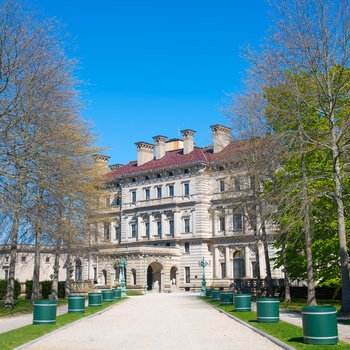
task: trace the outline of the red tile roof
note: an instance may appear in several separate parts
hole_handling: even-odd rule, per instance
[[[183,154],[183,150],[173,151],[167,152],[164,157],[158,160],[154,159],[139,166],[137,166],[137,161],[133,161],[112,171],[107,174],[107,178],[111,180],[115,178],[139,174],[140,173],[145,173],[157,170],[167,169],[171,170],[171,168],[182,166],[188,166],[205,163],[216,163],[225,162],[229,157],[232,161],[232,157],[237,156],[237,158],[242,150],[242,142],[238,141],[233,141],[220,152],[214,154],[212,146],[203,148],[194,147],[193,151],[185,155]]]

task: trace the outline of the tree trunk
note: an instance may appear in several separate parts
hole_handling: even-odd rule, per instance
[[[285,238],[285,234],[283,233],[281,237],[282,243],[281,247],[282,251],[283,262],[284,268],[284,275],[285,295],[285,302],[287,303],[291,303],[290,286],[289,282],[288,269],[288,262],[286,254]]]
[[[302,204],[303,211],[304,223],[305,247],[306,253],[307,275],[307,284],[308,288],[307,305],[316,305],[315,283],[314,278],[313,266],[312,249],[312,241],[310,221],[309,214],[308,192],[307,185],[307,178],[304,153],[305,152],[301,151],[300,159],[301,163],[302,183],[303,206]]]
[[[70,295],[71,291],[71,281],[73,269],[71,260],[71,256],[69,252],[67,255],[66,268],[66,277],[65,292],[65,296],[66,298]]]
[[[342,190],[341,173],[339,161],[339,157],[340,153],[337,147],[336,142],[334,140],[333,154],[333,173],[335,189],[335,198],[337,214],[338,235],[339,239],[340,255],[341,272],[342,280],[342,302],[340,310],[341,313],[348,314],[350,313],[350,301],[349,296],[350,296],[349,273],[349,264],[347,243],[346,236],[345,218],[344,209],[344,202]],[[332,136],[335,140],[336,135]],[[334,133],[336,132],[333,130],[331,131]]]
[[[58,287],[59,275],[59,271],[60,265],[59,267],[60,251],[60,245],[61,244],[57,243],[57,248],[55,253],[55,257],[53,269],[52,288],[52,295],[53,299],[57,301],[58,299]]]
[[[18,238],[19,218],[19,214],[17,209],[13,218],[12,234],[11,235],[12,239],[10,257],[9,273],[8,275],[6,295],[4,304],[2,309],[14,309],[14,291],[15,271],[16,267],[17,247]]]

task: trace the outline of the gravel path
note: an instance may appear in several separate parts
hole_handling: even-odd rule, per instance
[[[129,297],[128,300],[92,317],[86,318],[76,323],[42,338],[30,344],[20,347],[20,349],[48,349],[52,350],[59,349],[82,349],[86,350],[93,349],[121,349],[134,350],[163,349],[204,350],[215,349],[226,350],[251,349],[268,350],[281,349],[281,347],[213,308],[198,298],[196,294],[181,293],[159,294],[150,294],[140,297]]]

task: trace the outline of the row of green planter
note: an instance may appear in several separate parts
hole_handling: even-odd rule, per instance
[[[305,306],[302,310],[303,337],[304,343],[308,344],[325,345],[338,344],[338,334],[336,310],[335,306]],[[235,294],[232,292],[227,292],[216,290],[206,289],[206,297],[210,298],[214,301],[220,301],[220,305],[234,305],[234,311],[239,312],[244,312],[251,311],[251,294]],[[279,298],[257,298],[256,304],[257,310],[257,322],[267,322],[274,323],[279,322]]]
[[[38,300],[34,302],[33,325],[56,324],[57,301],[53,300]],[[121,290],[119,289],[104,290],[97,292],[90,292],[88,295],[88,306],[101,306],[103,302],[111,302],[115,299],[121,299]],[[72,295],[68,297],[68,313],[85,313],[85,295]]]

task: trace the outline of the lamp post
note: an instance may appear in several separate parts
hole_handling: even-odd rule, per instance
[[[202,283],[201,292],[200,296],[206,296],[206,283],[205,272],[205,268],[206,266],[210,266],[210,261],[205,261],[203,256],[201,261],[198,262],[198,265],[202,267]]]
[[[124,271],[125,267],[129,264],[124,260],[126,259],[123,258],[116,262],[116,266],[119,267],[120,267],[121,271],[122,278],[121,279],[121,296],[122,298],[127,296],[126,289],[126,284]]]

